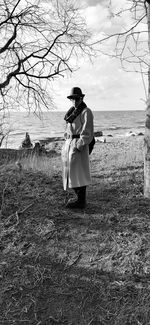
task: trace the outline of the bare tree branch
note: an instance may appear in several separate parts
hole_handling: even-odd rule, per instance
[[[83,55],[92,56],[93,47],[90,43],[90,33],[87,31],[86,24],[80,14],[80,10],[74,6],[71,0],[50,0],[46,7],[41,0],[0,0],[0,67],[1,71],[0,80],[0,91],[3,107],[10,106],[14,107],[15,103],[19,103],[23,108],[26,99],[26,107],[32,103],[32,107],[36,110],[44,105],[49,106],[45,100],[50,92],[51,81],[58,77],[62,77],[68,71],[72,72],[74,68],[71,63],[73,58]],[[49,103],[51,99],[49,95]]]
[[[111,35],[109,35],[95,42],[94,42],[91,44],[92,46],[96,44],[101,43],[109,39],[117,37],[117,38],[121,36],[125,36],[129,34],[131,35],[131,33],[140,23],[146,16],[146,14],[144,14],[135,24],[126,31],[118,33],[115,33]],[[145,32],[147,32],[146,30]]]

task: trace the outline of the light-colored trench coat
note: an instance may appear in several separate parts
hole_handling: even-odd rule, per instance
[[[90,109],[86,107],[81,113],[81,114],[76,117],[72,124],[67,122],[66,126],[66,130],[64,135],[65,137],[65,142],[62,148],[62,158],[63,180],[63,185],[65,191],[68,188],[74,188],[89,185],[91,182],[90,170],[89,155],[89,146],[88,146],[91,141],[93,137],[93,115]],[[71,139],[70,135],[75,135],[80,133],[80,138]]]

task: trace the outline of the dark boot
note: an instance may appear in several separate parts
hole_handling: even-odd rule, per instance
[[[77,199],[76,200],[70,199],[67,204],[66,207],[74,209],[84,209],[86,205],[86,186],[84,186],[82,187],[74,188],[74,190],[77,196]]]
[[[67,201],[66,206],[67,207],[73,206],[71,205],[73,204],[77,201],[78,197],[77,192],[78,192],[78,188],[73,188],[74,191],[77,197],[75,200],[75,198],[71,198]]]

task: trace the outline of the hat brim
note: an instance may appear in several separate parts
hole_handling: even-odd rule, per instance
[[[76,94],[72,95],[66,97],[69,99],[83,98],[85,95],[85,94],[80,95]]]

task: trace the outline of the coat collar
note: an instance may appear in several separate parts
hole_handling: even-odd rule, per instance
[[[77,109],[74,108],[76,107],[71,107],[67,112],[65,115],[64,120],[68,123],[73,123],[74,120],[84,109],[85,108],[88,106],[83,102],[81,102],[81,103]]]

